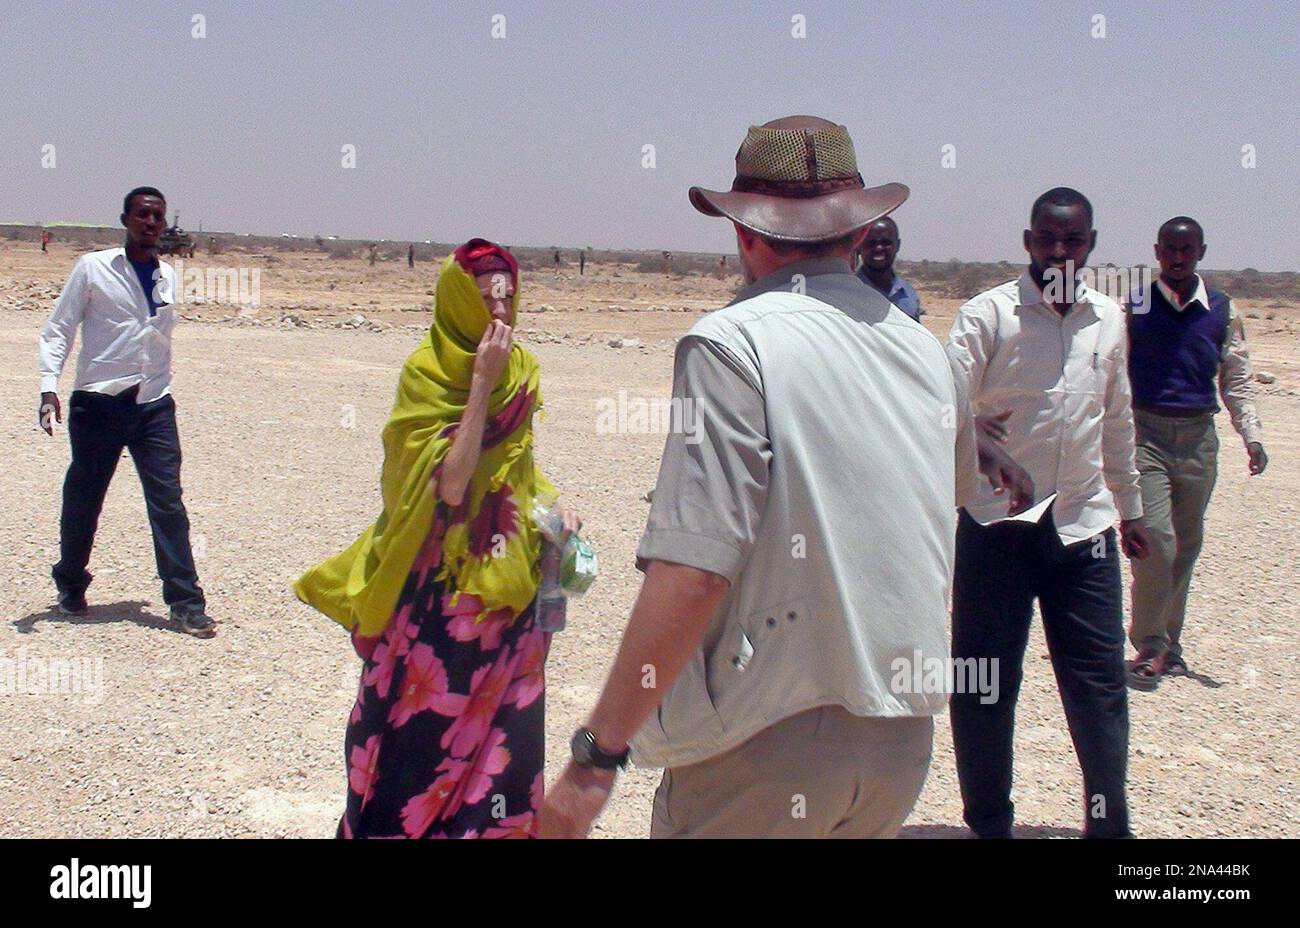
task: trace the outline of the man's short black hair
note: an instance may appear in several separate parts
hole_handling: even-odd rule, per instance
[[[142,186],[132,189],[125,197],[123,203],[123,213],[127,215],[130,211],[133,198],[139,195],[154,196],[162,200],[166,205],[166,199],[162,192],[155,188],[150,186]]]
[[[1176,216],[1162,223],[1157,234],[1157,242],[1161,238],[1166,230],[1181,226],[1187,226],[1195,229],[1202,244],[1204,244],[1204,230],[1198,221],[1188,216]]]
[[[1081,193],[1073,188],[1065,187],[1055,187],[1045,192],[1036,199],[1031,209],[1030,222],[1031,227],[1041,208],[1048,205],[1069,207],[1076,206],[1082,206],[1085,211],[1089,228],[1093,222],[1093,211],[1090,201]]]
[[[893,227],[896,237],[900,236],[899,228],[895,220],[890,215],[886,215],[874,220],[871,224],[871,226],[881,223],[887,223]]]

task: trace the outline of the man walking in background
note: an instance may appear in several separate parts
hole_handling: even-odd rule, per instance
[[[142,483],[164,597],[173,625],[187,634],[206,638],[215,635],[215,622],[205,614],[205,599],[195,570],[180,482],[181,452],[171,389],[171,338],[174,320],[175,271],[157,258],[156,243],[166,225],[164,196],[153,187],[138,187],[125,196],[121,221],[126,229],[125,247],[90,253],[79,259],[39,338],[41,386],[40,423],[47,434],[54,434],[51,419],[63,421],[57,390],[59,376],[81,329],[82,341],[74,389],[70,396],[68,425],[72,458],[64,483],[60,535],[61,558],[52,571],[58,594],[58,608],[65,614],[80,615],[89,611],[84,593],[93,578],[87,568],[105,495],[124,447],[129,450]]]
[[[1180,215],[1161,225],[1154,248],[1161,271],[1153,288],[1133,293],[1129,307],[1129,370],[1132,383],[1138,466],[1146,521],[1152,539],[1152,557],[1133,563],[1131,642],[1139,653],[1129,666],[1129,684],[1137,690],[1153,691],[1164,674],[1187,674],[1181,639],[1192,572],[1202,544],[1205,514],[1217,476],[1216,389],[1246,447],[1250,475],[1262,474],[1269,460],[1263,446],[1243,325],[1228,296],[1206,285],[1195,269],[1207,251],[1202,228],[1195,219]]]
[[[919,321],[924,312],[918,295],[912,285],[894,272],[893,266],[902,240],[897,225],[892,217],[886,216],[872,224],[858,254],[862,263],[858,273],[863,280],[880,292],[912,319]]]
[[[1023,241],[1031,262],[1020,278],[979,295],[960,308],[949,335],[949,352],[966,377],[977,414],[1002,436],[1013,459],[1029,471],[1041,502],[1037,521],[1008,521],[1006,504],[984,489],[959,515],[952,623],[953,658],[994,663],[1000,698],[989,702],[972,693],[955,692],[951,704],[952,728],[965,820],[979,837],[1011,837],[1014,813],[1011,797],[1014,716],[1035,598],[1040,606],[1049,651],[1084,781],[1086,836],[1115,837],[1130,835],[1125,785],[1129,727],[1125,682],[1121,579],[1114,525],[1118,511],[1123,552],[1142,558],[1147,547],[1136,467],[1123,312],[1117,303],[1075,279],[1096,244],[1091,204],[1079,191],[1058,186],[1036,199]]]
[[[871,223],[903,202],[909,191],[899,183],[865,189],[846,128],[822,119],[797,115],[750,128],[737,156],[732,191],[690,190],[695,209],[733,222],[747,285],[730,305],[702,319],[677,345],[673,407],[692,410],[702,428],[688,437],[675,413],[637,560],[646,575],[613,667],[592,716],[572,741],[573,761],[547,794],[539,825],[542,836],[584,836],[604,805],[631,743],[638,765],[666,767],[653,807],[653,837],[893,837],[911,811],[930,767],[933,715],[943,710],[948,693],[899,683],[897,660],[947,659],[946,608],[953,546],[952,509],[974,491],[977,439],[968,403],[937,340],[854,275],[849,262]]]

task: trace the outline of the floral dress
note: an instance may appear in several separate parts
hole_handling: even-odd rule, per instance
[[[338,829],[339,837],[456,838],[530,838],[543,793],[544,741],[544,667],[551,636],[535,627],[533,604],[512,619],[511,610],[499,610],[476,622],[482,607],[477,597],[463,593],[453,608],[450,583],[434,579],[441,562],[440,542],[446,524],[443,506],[401,593],[392,621],[379,638],[353,638],[364,661],[357,700],[350,716],[345,741],[348,781],[347,807]]]

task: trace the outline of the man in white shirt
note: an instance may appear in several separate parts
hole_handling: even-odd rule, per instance
[[[956,759],[967,824],[981,837],[1010,837],[1015,812],[1011,800],[1014,713],[1035,598],[1039,603],[1050,655],[1084,779],[1086,836],[1115,837],[1130,835],[1125,790],[1128,726],[1120,570],[1113,523],[1120,516],[1120,543],[1128,557],[1145,557],[1148,545],[1136,468],[1124,315],[1116,302],[1075,279],[1096,243],[1091,204],[1076,190],[1055,187],[1035,201],[1023,243],[1032,260],[1020,278],[977,296],[960,309],[949,336],[949,354],[967,376],[972,404],[981,420],[995,422],[1010,455],[1031,474],[1036,490],[1037,521],[1007,521],[1007,504],[984,487],[959,515],[953,601],[953,658],[996,662],[1000,699],[985,702],[977,694],[955,693],[950,704]]]
[[[63,422],[57,381],[81,328],[83,342],[73,391],[69,399],[69,433],[73,457],[65,479],[60,530],[61,558],[52,570],[62,613],[76,615],[89,611],[84,593],[93,577],[87,570],[102,504],[123,449],[130,451],[142,484],[153,537],[157,567],[174,627],[202,639],[215,635],[215,622],[205,614],[205,599],[196,575],[180,481],[181,452],[171,391],[171,335],[174,323],[175,272],[157,259],[156,244],[165,226],[166,200],[156,188],[139,187],[125,196],[121,221],[127,231],[125,246],[87,254],[79,259],[39,339],[41,386],[40,424],[52,436],[52,420]]]

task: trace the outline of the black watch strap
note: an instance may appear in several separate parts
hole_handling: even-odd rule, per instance
[[[625,748],[622,752],[615,754],[607,752],[601,749],[593,733],[588,728],[582,727],[576,732],[571,742],[572,753],[575,764],[581,767],[610,770],[626,768],[631,748]]]

